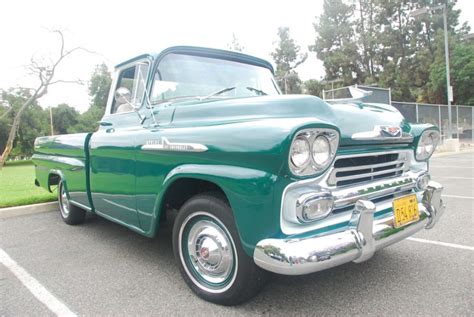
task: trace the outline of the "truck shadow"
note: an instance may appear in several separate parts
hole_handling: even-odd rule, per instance
[[[186,300],[193,302],[194,307],[201,306],[211,313],[264,314],[276,314],[290,311],[295,314],[316,314],[320,311],[333,314],[342,313],[360,313],[360,310],[353,310],[359,305],[364,308],[367,301],[375,301],[381,290],[384,294],[400,292],[410,281],[416,273],[413,269],[424,265],[419,257],[414,257],[402,248],[394,247],[380,251],[370,260],[361,264],[350,263],[325,271],[302,276],[286,276],[271,274],[268,283],[259,295],[250,301],[239,306],[231,307],[222,307],[205,302],[192,294],[185,284],[175,263],[172,247],[171,237],[174,217],[171,215],[165,223],[161,224],[157,237],[150,239],[139,235],[119,225],[95,216],[89,217],[85,226],[88,231],[99,232],[104,243],[111,240],[120,247],[128,251],[128,255],[145,267],[155,269],[158,275],[164,274],[172,280],[174,292],[185,293]],[[150,283],[155,283],[155,287],[169,287],[164,280],[151,278]],[[384,303],[391,307],[390,299],[385,299]],[[410,266],[409,270],[400,271],[404,266]]]

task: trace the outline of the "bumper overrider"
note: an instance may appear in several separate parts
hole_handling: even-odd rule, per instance
[[[393,212],[375,220],[374,215],[376,207],[370,200],[360,199],[355,204],[349,224],[346,230],[335,233],[295,239],[263,239],[257,245],[254,252],[254,260],[257,265],[268,271],[288,275],[297,275],[306,274],[323,270],[353,261],[357,263],[370,259],[376,251],[408,237],[424,228],[429,229],[433,227],[444,211],[445,207],[441,199],[442,187],[438,182],[430,181],[422,196],[422,201],[418,204],[420,215],[419,220],[398,228],[394,226]]]

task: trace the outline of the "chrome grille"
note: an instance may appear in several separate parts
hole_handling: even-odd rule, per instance
[[[406,161],[406,156],[402,153],[386,153],[382,154],[376,154],[364,156],[357,156],[336,158],[332,171],[331,171],[327,181],[329,186],[346,186],[386,178],[399,176],[403,173]]]

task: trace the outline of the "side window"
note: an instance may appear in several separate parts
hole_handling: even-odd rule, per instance
[[[128,112],[133,111],[134,107],[140,107],[145,97],[146,82],[149,66],[149,64],[145,62],[140,62],[133,66],[124,69],[120,72],[115,89],[116,90],[120,88],[125,88],[130,92],[124,98],[117,100],[114,98],[110,114]]]

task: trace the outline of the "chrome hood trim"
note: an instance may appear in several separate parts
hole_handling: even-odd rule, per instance
[[[378,140],[385,141],[402,140],[406,142],[413,142],[413,136],[407,132],[403,132],[401,128],[397,126],[382,126],[376,125],[373,130],[361,132],[354,133],[351,138],[354,140]]]

